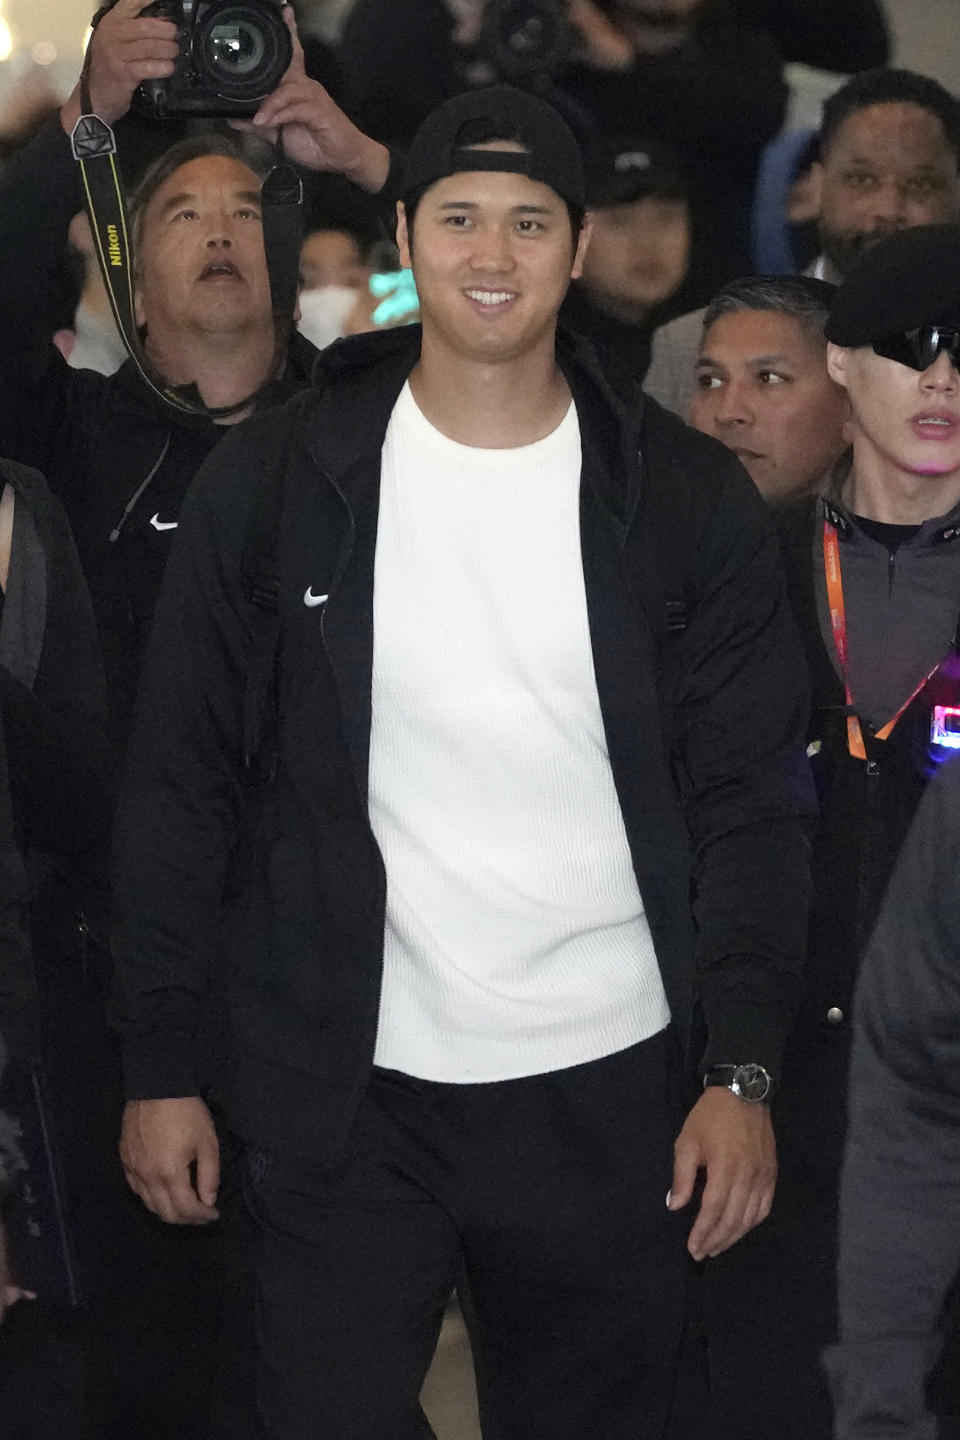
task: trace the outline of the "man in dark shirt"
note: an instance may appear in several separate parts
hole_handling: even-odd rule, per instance
[[[650,335],[684,282],[691,256],[692,230],[686,183],[676,157],[667,147],[637,139],[595,145],[586,160],[586,195],[594,222],[582,276],[572,284],[560,312],[561,321],[590,339],[597,347],[615,350],[634,376],[641,378],[648,367]]]
[[[855,1006],[848,1135],[841,1192],[839,1292],[840,1344],[830,1357],[837,1404],[837,1436],[842,1440],[871,1440],[879,1434],[903,1436],[903,1440],[933,1440],[939,1433],[926,1387],[941,1344],[945,1304],[960,1264],[960,929],[958,830],[960,766],[951,747],[946,764],[924,798],[902,852],[862,969]]]
[[[960,229],[943,226],[908,229],[869,250],[838,293],[827,327],[829,372],[850,400],[850,463],[837,465],[826,495],[798,503],[780,517],[789,594],[805,643],[814,703],[807,744],[822,810],[813,850],[814,895],[809,932],[806,996],[787,1046],[783,1086],[774,1107],[780,1143],[778,1192],[768,1224],[706,1272],[705,1296],[718,1434],[829,1440],[833,1423],[820,1354],[836,1332],[837,1191],[845,1130],[852,997],[861,957],[911,819],[943,746],[944,716],[958,704],[957,634],[960,592]],[[751,1316],[751,1344],[743,1346],[728,1317]]]
[[[890,68],[857,75],[825,102],[818,163],[812,176],[818,189],[820,255],[806,273],[833,283],[841,282],[864,251],[887,235],[905,228],[949,222],[960,217],[960,103],[938,83],[912,72]],[[693,311],[661,327],[653,337],[651,364],[645,382],[647,393],[682,417],[687,415],[694,386],[694,366],[702,328],[702,313]]]
[[[43,471],[68,512],[94,600],[117,732],[125,733],[153,607],[183,497],[199,466],[229,427],[245,414],[286,397],[307,382],[315,350],[298,336],[278,344],[262,242],[258,176],[229,139],[216,135],[187,141],[148,172],[132,200],[138,312],[148,354],[165,379],[177,385],[194,383],[204,405],[228,410],[220,416],[184,416],[152,395],[129,362],[113,377],[69,368],[51,344],[50,292],[73,215],[81,208],[80,176],[67,140],[80,114],[79,85],[59,114],[5,171],[0,199],[0,250],[5,260],[0,292],[0,450]],[[379,191],[389,171],[385,148],[359,134],[318,83],[308,80],[295,36],[294,60],[282,84],[264,105],[252,128],[270,138],[282,122],[287,157],[311,169],[339,169],[359,184]],[[101,19],[90,44],[89,91],[93,110],[111,125],[126,114],[139,83],[171,74],[177,49],[173,22],[140,14],[143,0],[122,0]]]

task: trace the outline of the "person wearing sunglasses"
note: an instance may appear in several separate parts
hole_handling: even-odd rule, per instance
[[[779,1180],[770,1218],[729,1253],[712,1261],[705,1276],[704,1300],[716,1421],[710,1435],[830,1440],[833,1417],[821,1355],[835,1336],[836,1319],[837,1203],[845,1130],[852,996],[862,954],[916,807],[937,765],[960,745],[960,227],[936,226],[901,231],[868,250],[834,298],[826,329],[829,373],[849,398],[849,449],[835,465],[825,493],[783,507],[779,519],[791,603],[803,637],[814,700],[807,742],[821,810],[812,856],[814,883],[805,1002],[787,1044],[783,1083],[771,1107],[778,1137]],[[730,1316],[750,1315],[750,1344]]]

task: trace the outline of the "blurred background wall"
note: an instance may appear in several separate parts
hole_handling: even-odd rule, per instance
[[[37,85],[48,87],[59,98],[67,93],[75,81],[93,4],[90,0],[0,0],[0,108],[11,86],[28,71]],[[895,40],[895,62],[935,77],[956,93],[960,88],[960,0],[886,0]],[[351,0],[297,0],[297,8],[307,25],[324,38],[332,38]],[[804,119],[815,109],[823,93],[837,83],[836,79],[806,74],[797,76],[798,96],[795,114]],[[805,0],[791,0],[801,6]],[[394,0],[401,7],[405,0]]]

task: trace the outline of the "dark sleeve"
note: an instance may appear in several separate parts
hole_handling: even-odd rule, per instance
[[[23,844],[47,851],[78,855],[106,842],[113,810],[115,779],[113,754],[108,735],[106,691],[95,620],[76,550],[63,511],[51,495],[44,500],[43,538],[48,562],[47,616],[39,665],[32,690],[0,665],[0,705],[9,759],[11,795]]]
[[[63,471],[62,457],[69,450],[77,424],[82,386],[54,346],[51,338],[58,323],[59,269],[67,248],[69,222],[82,207],[77,167],[57,114],[14,156],[0,180],[0,377],[0,453],[36,467],[52,479]]]
[[[37,1008],[36,989],[31,958],[27,914],[29,887],[21,851],[14,832],[12,797],[9,788],[9,773],[3,729],[0,725],[0,1026],[7,1044],[13,1053],[26,1057],[34,1052],[37,1041]],[[4,1125],[0,1116],[0,1131]]]
[[[460,88],[454,71],[453,16],[441,0],[357,0],[346,20],[337,52],[344,76],[343,108],[363,131],[379,140],[393,144],[407,144],[425,117]]]
[[[249,505],[249,482],[258,462],[249,436],[254,420],[221,442],[200,472],[180,514],[179,529],[165,573],[142,678],[137,716],[122,783],[114,841],[114,883],[118,919],[117,976],[113,1015],[122,1037],[127,1088],[130,1098],[193,1096],[202,1089],[196,1046],[208,985],[208,968],[234,834],[243,803],[243,717],[249,644],[248,603],[241,592],[240,563]]]
[[[740,466],[727,453],[710,454],[709,464],[727,475],[702,523],[699,560],[701,590],[679,649],[675,744],[694,854],[698,995],[709,1037],[702,1064],[757,1062],[779,1076],[783,1043],[794,1019],[801,996],[809,893],[809,835],[816,804],[803,745],[809,709],[805,659],[786,599],[778,545],[766,508]]]
[[[638,56],[630,70],[622,74],[592,71],[582,66],[568,72],[571,95],[595,116],[602,130],[612,134],[653,136],[673,145],[683,154],[687,166],[717,184],[716,176],[752,175],[763,147],[780,130],[786,113],[787,93],[781,58],[770,41],[740,30],[717,26],[672,53],[655,57]]]
[[[735,0],[740,22],[767,33],[777,45],[785,60],[845,74],[888,64],[890,56],[890,32],[879,0],[772,0]]]
[[[947,1294],[960,1268],[960,919],[960,765],[953,759],[929,788],[904,846],[864,963],[856,997],[847,1145],[841,1193],[839,1284],[840,1345],[832,1356],[840,1440],[864,1440],[896,1435],[904,1440],[932,1440],[936,1430],[925,1404],[925,1381],[936,1358],[937,1329]]]

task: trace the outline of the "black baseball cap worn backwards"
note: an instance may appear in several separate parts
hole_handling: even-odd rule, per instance
[[[960,226],[940,225],[907,229],[887,237],[867,250],[837,292],[826,328],[826,337],[835,344],[856,349],[926,327],[945,327],[960,329]]]
[[[552,106],[538,97],[509,86],[501,85],[463,93],[442,104],[425,119],[414,137],[406,162],[403,196],[410,196],[449,176],[465,172],[506,172],[524,175],[551,188],[564,200],[581,209],[585,208],[584,169],[579,147],[569,126]],[[525,148],[521,151],[475,149],[479,142],[462,139],[464,134],[481,128],[492,138],[514,138]]]

